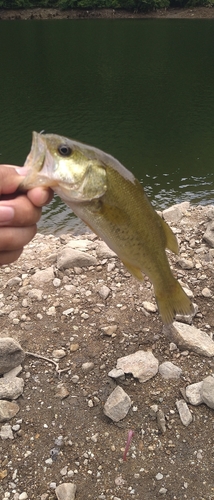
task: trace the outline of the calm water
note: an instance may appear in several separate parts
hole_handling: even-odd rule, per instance
[[[0,22],[0,65],[1,69],[0,90],[0,162],[22,164],[30,148],[32,130],[61,134],[96,146],[112,154],[134,173],[143,184],[154,206],[160,209],[184,200],[205,204],[214,203],[214,20],[58,20],[54,21],[32,21]],[[44,232],[61,231],[73,227],[79,228],[79,221],[56,198],[45,211],[39,228]]]

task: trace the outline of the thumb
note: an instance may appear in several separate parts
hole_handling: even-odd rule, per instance
[[[20,177],[26,175],[26,173],[25,168],[9,165],[0,165],[0,196],[2,195],[11,194],[15,192],[18,188],[19,185],[21,181]]]

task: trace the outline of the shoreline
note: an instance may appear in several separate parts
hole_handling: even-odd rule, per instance
[[[74,9],[62,10],[50,8],[48,9],[39,8],[10,10],[0,9],[0,20],[29,20],[78,19],[161,19],[214,19],[214,8],[210,7],[195,7],[193,8],[180,8],[159,9],[155,11],[143,12],[132,12],[120,9],[106,9],[86,10]]]
[[[2,359],[8,368],[1,371],[0,432],[1,453],[4,460],[1,468],[0,499],[55,500],[55,491],[74,491],[74,496],[60,496],[74,500],[113,499],[131,500],[130,491],[134,491],[133,500],[144,498],[184,498],[184,480],[188,486],[188,498],[212,499],[213,428],[214,320],[213,308],[214,300],[214,206],[191,206],[187,201],[164,210],[164,218],[171,225],[179,240],[180,255],[168,254],[170,266],[194,304],[195,318],[177,318],[173,328],[164,329],[156,304],[153,288],[147,277],[141,283],[131,276],[114,253],[93,234],[77,237],[67,234],[59,236],[37,234],[15,263],[0,267],[1,292],[0,296],[1,340],[5,347],[1,348],[0,369]],[[142,353],[148,364],[147,378],[140,379],[140,364],[119,368],[117,364],[134,358],[142,359]],[[122,460],[130,428],[134,433],[127,461]],[[203,384],[208,390],[209,398],[201,398]],[[110,407],[115,411],[113,415],[105,411]],[[11,366],[13,358],[17,361]]]

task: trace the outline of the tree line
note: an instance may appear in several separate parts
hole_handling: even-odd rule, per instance
[[[8,9],[31,8],[58,8],[62,10],[67,9],[85,9],[89,10],[94,9],[122,9],[134,11],[142,11],[155,10],[160,8],[177,7],[211,6],[214,6],[214,0],[0,0],[0,8]]]

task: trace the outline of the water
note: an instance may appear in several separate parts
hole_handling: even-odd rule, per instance
[[[143,184],[154,206],[161,209],[184,200],[204,204],[213,203],[214,199],[214,94],[213,90],[214,74],[214,20],[133,20],[95,20],[29,21],[2,22],[0,28],[0,65],[1,69],[0,90],[0,162],[22,164],[30,148],[32,130],[61,134],[91,144],[104,150],[116,157],[130,169]],[[44,232],[61,232],[72,228],[78,231],[82,228],[81,224],[56,197],[50,206],[46,207],[39,228]]]

